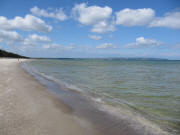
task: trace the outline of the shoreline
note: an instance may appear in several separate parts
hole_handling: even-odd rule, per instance
[[[47,88],[41,84],[30,75],[22,68],[17,59],[0,59],[0,63],[1,67],[0,72],[0,96],[1,100],[0,105],[0,135],[36,135],[34,134],[42,135],[60,135],[58,134],[67,135],[71,134],[76,135],[83,135],[87,134],[90,135],[94,134],[95,135],[100,134],[96,130],[91,127],[90,123],[84,121],[82,126],[81,120],[76,118],[72,114],[71,108],[66,105],[62,102],[57,97],[50,93],[49,93]]]
[[[77,92],[69,90],[67,90],[53,82],[42,77],[29,72],[26,68],[25,70],[20,63],[26,61],[22,59],[19,63],[17,59],[0,59],[0,63],[3,67],[0,71],[0,75],[4,77],[0,81],[7,84],[9,89],[15,89],[4,94],[8,96],[11,94],[15,94],[16,96],[12,98],[10,103],[14,108],[10,108],[10,111],[14,111],[16,114],[9,114],[4,117],[5,111],[6,110],[0,110],[0,122],[3,116],[3,120],[0,125],[0,134],[5,135],[13,134],[15,129],[15,135],[18,134],[18,135],[25,134],[32,135],[36,134],[41,135],[48,134],[55,135],[60,133],[63,135],[67,135],[71,134],[76,135],[107,135],[111,134],[116,135],[161,135],[159,134],[165,135],[165,133],[161,133],[161,129],[151,132],[154,127],[149,128],[142,125],[136,125],[136,121],[134,124],[126,119],[134,119],[133,116],[129,118],[130,117],[126,113],[118,114],[116,115],[124,115],[125,119],[119,119],[102,110],[97,108],[94,104],[90,102],[84,97]],[[24,121],[23,124],[18,125],[17,122],[20,121]],[[9,80],[10,84],[2,81],[4,80]],[[26,125],[30,120],[31,122],[27,128]],[[5,109],[10,106],[9,104],[6,104]],[[1,109],[4,102],[3,101],[0,105]],[[17,114],[22,114],[23,118],[22,118]],[[4,101],[9,102],[7,97]],[[20,111],[19,109],[16,105],[20,106]],[[16,104],[17,97],[19,99]],[[11,80],[8,79],[10,75]],[[0,86],[0,92],[2,89]],[[17,126],[14,128],[15,124]]]

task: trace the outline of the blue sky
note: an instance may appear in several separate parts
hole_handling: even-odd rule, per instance
[[[24,0],[0,0],[0,48],[3,49],[32,57],[110,57],[153,57],[157,58],[180,59],[180,0],[152,0],[148,1],[142,0],[128,0],[124,1],[118,0],[92,0],[88,1],[80,0],[30,0],[32,1]]]

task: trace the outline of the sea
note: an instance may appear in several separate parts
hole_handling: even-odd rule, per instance
[[[56,83],[57,84],[72,91],[76,91],[77,93],[81,93],[82,96],[87,97],[95,103],[98,104],[98,107],[102,106],[103,110],[120,117],[124,117],[124,119],[128,119],[131,113],[131,120],[139,121],[138,123],[148,123],[149,127],[157,126],[161,130],[167,132],[167,134],[172,134],[176,135],[180,134],[180,61],[166,60],[149,60],[115,59],[36,59],[34,60],[30,60],[25,63],[29,70],[30,70],[38,75]],[[143,117],[143,120],[138,119]],[[138,117],[135,119],[136,115]]]

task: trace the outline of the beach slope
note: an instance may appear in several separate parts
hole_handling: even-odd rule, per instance
[[[83,135],[94,134],[92,135],[98,134],[91,127],[88,123],[77,120],[72,114],[72,109],[67,106],[57,98],[53,95],[48,92],[46,87],[42,85],[30,75],[22,69],[20,64],[17,59],[0,59],[0,135]]]

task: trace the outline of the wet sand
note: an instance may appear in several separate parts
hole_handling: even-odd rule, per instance
[[[96,130],[92,128],[92,125],[88,121],[82,120],[73,115],[72,114],[72,109],[62,102],[62,101],[52,94],[48,92],[47,88],[41,84],[30,75],[26,71],[21,68],[20,63],[17,59],[0,59],[0,135],[95,135],[100,134]]]

